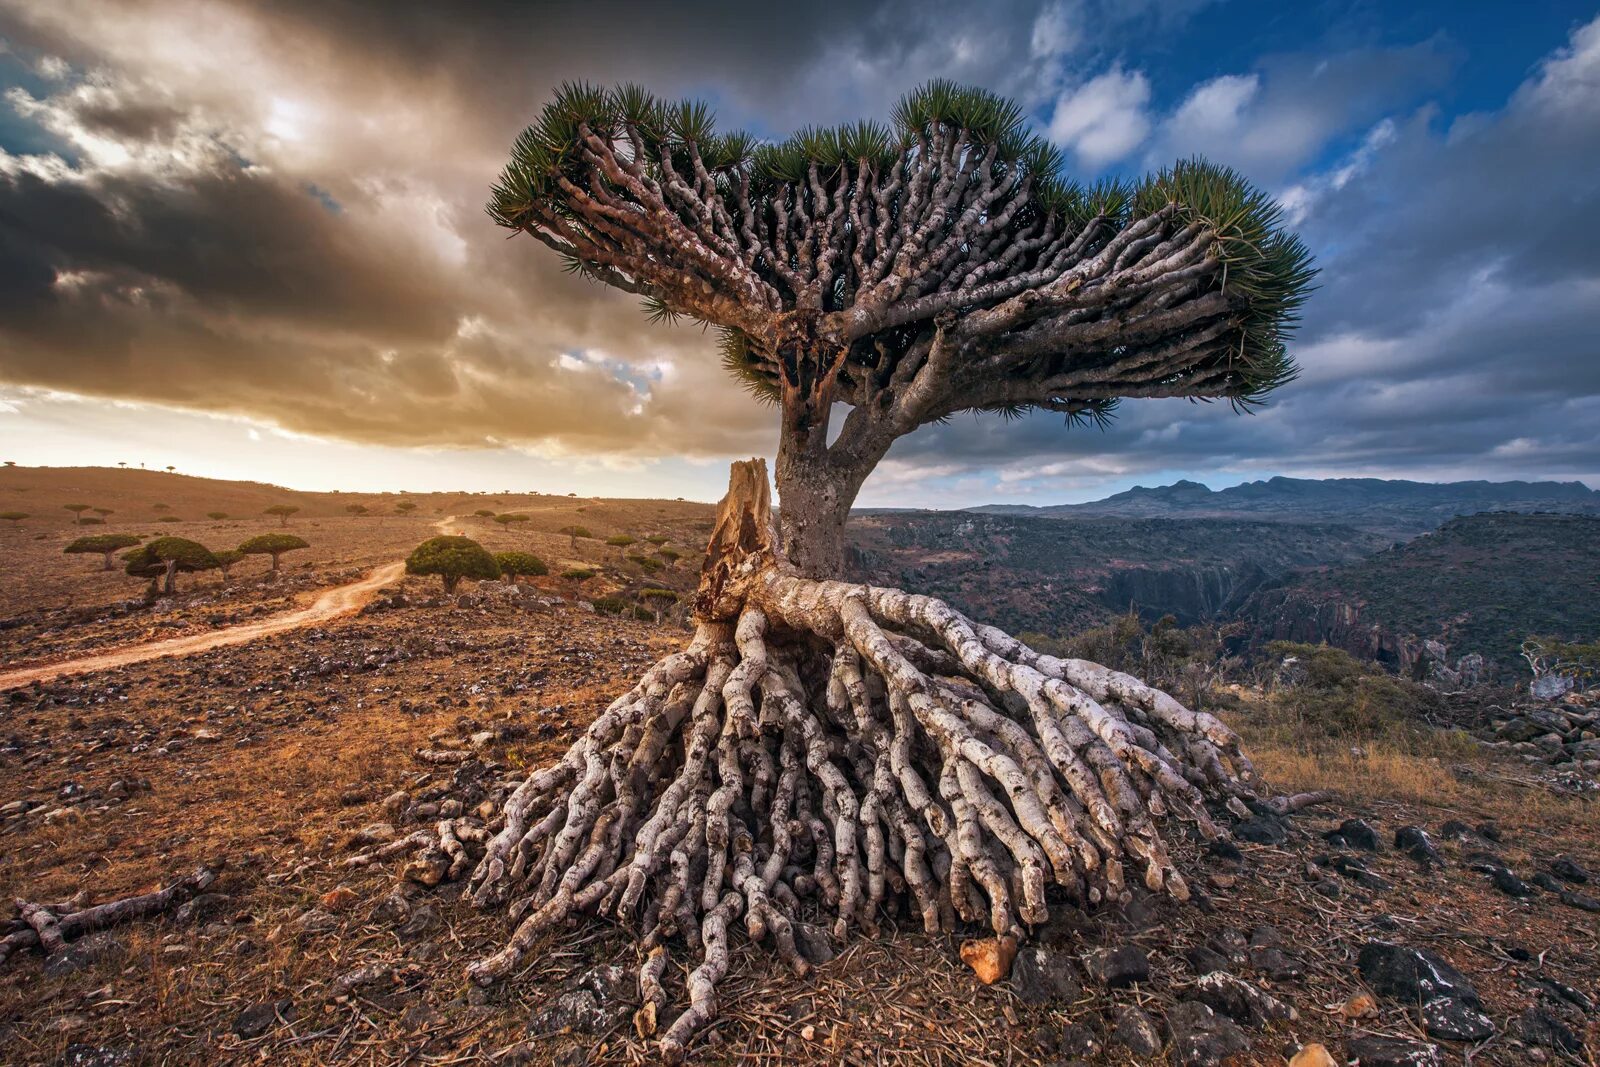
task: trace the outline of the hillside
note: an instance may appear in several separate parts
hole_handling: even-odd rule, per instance
[[[1120,518],[1220,518],[1304,522],[1338,522],[1398,537],[1427,531],[1458,515],[1487,511],[1550,512],[1600,515],[1600,493],[1579,482],[1473,481],[1438,483],[1360,478],[1318,480],[1277,477],[1214,491],[1199,482],[1181,481],[1165,487],[1137,487],[1094,502],[1043,507],[1024,505],[985,505],[969,509],[973,512],[1051,518],[1115,517]]]
[[[1264,582],[1294,569],[1354,561],[1382,546],[1382,537],[1337,524],[1290,524],[1211,519],[1161,520],[1081,519],[1062,521],[956,512],[917,512],[856,516],[852,520],[853,567],[861,577],[946,598],[963,610],[1009,629],[1055,632],[1096,625],[1136,604],[1147,616],[1173,615],[1185,624],[1232,611]]]
[[[1259,589],[1239,611],[1253,624],[1258,640],[1285,639],[1332,644],[1402,669],[1412,662],[1422,641],[1432,639],[1445,643],[1454,657],[1478,651],[1502,673],[1516,669],[1519,644],[1531,634],[1592,641],[1600,631],[1600,517],[1487,513],[1451,520],[1436,531],[1363,560],[1301,576]]]

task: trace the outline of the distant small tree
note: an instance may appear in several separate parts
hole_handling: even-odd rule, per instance
[[[588,528],[580,525],[570,525],[561,528],[559,532],[569,535],[571,550],[576,551],[576,542],[578,538],[592,539],[594,535]]]
[[[625,548],[636,543],[637,539],[627,534],[618,534],[610,537],[605,540],[605,545],[621,548]]]
[[[156,503],[152,505],[152,510],[159,512],[171,511],[171,505],[164,503]]]
[[[110,571],[114,569],[113,555],[118,551],[138,545],[141,539],[133,534],[99,534],[79,538],[65,547],[64,554],[102,554],[104,562],[103,570]]]
[[[654,613],[655,621],[659,625],[664,610],[678,601],[678,594],[672,590],[658,587],[648,587],[641,590],[638,595]]]
[[[128,465],[126,461],[119,461],[117,465],[120,468],[126,468]]]
[[[682,554],[675,550],[670,548],[661,548],[655,554],[664,561],[669,569],[674,568],[677,561],[682,558]]]
[[[164,468],[167,472],[171,473],[175,471],[175,465],[168,465]]]
[[[178,523],[183,521],[180,516],[170,515],[162,515],[157,521],[164,523]]]
[[[658,572],[664,568],[664,564],[659,560],[639,554],[628,554],[626,560],[649,572]]]
[[[98,507],[91,509],[104,520],[108,516],[114,513],[113,509]]]
[[[524,576],[539,576],[548,574],[548,567],[543,560],[533,554],[521,551],[508,551],[494,554],[494,558],[504,576],[513,582]]]
[[[418,504],[408,501],[397,503],[395,509],[396,513],[403,515],[408,515],[417,508]]]
[[[595,576],[595,571],[589,568],[575,567],[562,571],[561,578],[570,581],[576,586],[580,586],[585,582]]]
[[[657,534],[645,537],[644,540],[653,545],[659,547],[665,544],[672,539],[665,535]]]
[[[208,518],[219,521],[227,518],[228,516],[226,512],[218,511],[212,511],[207,513]]]
[[[529,515],[518,513],[505,513],[495,515],[493,521],[505,527],[517,523],[521,523],[529,521]]]
[[[490,580],[500,577],[500,568],[494,557],[477,542],[462,536],[438,536],[423,542],[407,558],[405,566],[407,574],[440,576],[445,594],[453,594],[461,578],[471,578],[477,580]]]
[[[123,557],[128,575],[162,579],[162,593],[170,595],[176,592],[176,574],[180,572],[197,572],[218,567],[218,560],[208,549],[196,542],[179,537],[161,537],[132,550]]]
[[[83,513],[87,511],[91,510],[91,506],[86,504],[69,504],[63,506],[63,509],[75,513],[75,524],[80,525],[84,525]]]
[[[477,517],[492,518],[497,514],[491,509],[477,509],[474,513]]]
[[[247,555],[266,554],[270,555],[272,560],[270,571],[277,572],[280,568],[280,558],[283,553],[308,548],[309,543],[297,536],[279,533],[270,533],[256,536],[246,540],[238,546],[240,552]]]
[[[302,510],[299,507],[285,504],[278,504],[264,509],[263,514],[272,515],[276,516],[280,518],[280,526],[287,526],[288,517]]]
[[[16,461],[4,461],[4,466],[8,468],[16,467],[17,465]]]
[[[349,514],[357,517],[368,514],[370,509],[366,506],[361,504],[350,504],[343,509]]]
[[[244,559],[246,554],[238,549],[225,549],[213,553],[218,562],[218,566],[221,571],[223,584],[228,583],[231,567]]]
[[[0,518],[15,524],[17,524],[29,517],[29,513],[18,511],[8,511],[4,512],[0,512]]]

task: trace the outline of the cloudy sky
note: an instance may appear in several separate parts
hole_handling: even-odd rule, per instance
[[[956,506],[991,501],[1059,503],[1187,476],[1219,486],[1270,475],[1581,479],[1600,487],[1600,14],[1591,3],[1337,0],[1051,0],[1047,3],[892,0],[881,3],[427,3],[0,0],[0,453],[23,464],[130,463],[310,488],[551,490],[716,498],[730,457],[772,452],[776,419],[721,376],[709,339],[693,328],[649,325],[631,298],[567,276],[543,246],[494,228],[480,206],[513,138],[560,81],[631,82],[712,101],[721,122],[775,138],[803,124],[885,116],[900,92],[936,75],[987,86],[1018,98],[1083,176],[1132,174],[1196,152],[1236,166],[1282,199],[1324,269],[1295,350],[1304,375],[1254,417],[1177,400],[1128,404],[1111,431],[1065,429],[1053,415],[1015,423],[969,417],[904,438],[863,490],[862,504]]]

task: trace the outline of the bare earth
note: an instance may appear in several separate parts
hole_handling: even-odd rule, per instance
[[[0,534],[0,659],[57,663],[50,675],[0,684],[0,900],[103,902],[156,888],[206,862],[226,861],[220,882],[190,910],[89,935],[48,960],[28,951],[0,966],[0,1062],[24,1064],[628,1064],[652,1062],[630,1025],[634,953],[627,931],[591,923],[549,935],[519,974],[487,991],[468,985],[463,966],[502,945],[512,925],[504,914],[475,912],[451,884],[432,891],[397,881],[395,869],[344,865],[382,823],[401,835],[430,824],[454,778],[471,770],[507,776],[555,758],[651,662],[686,639],[683,627],[601,616],[572,604],[642,580],[604,536],[668,532],[687,553],[709,508],[682,502],[524,498],[531,522],[507,530],[471,515],[478,507],[511,509],[464,496],[418,497],[420,517],[348,518],[337,502],[309,502],[289,527],[313,543],[306,566],[277,586],[189,578],[177,606],[121,609],[143,584],[59,551],[75,529],[33,501],[83,492],[51,486],[45,472],[0,471],[42,517]],[[959,959],[960,937],[922,936],[909,915],[887,915],[881,937],[859,939],[803,980],[742,942],[722,991],[724,1007],[695,1061],[714,1064],[1023,1064],[1174,1063],[1172,1048],[1141,1061],[1114,1040],[1119,1013],[1136,1006],[1160,1021],[1197,992],[1199,949],[1220,951],[1226,969],[1296,1008],[1297,1019],[1240,1026],[1249,1044],[1227,1063],[1280,1065],[1306,1041],[1324,1042],[1341,1065],[1363,1035],[1423,1040],[1417,1008],[1384,997],[1358,1018],[1340,1009],[1366,991],[1355,960],[1367,941],[1390,941],[1438,952],[1472,981],[1497,1032],[1482,1042],[1436,1042],[1443,1063],[1590,1062],[1521,1040],[1522,1015],[1535,1008],[1561,1020],[1589,1051],[1600,1045],[1591,1002],[1600,994],[1600,921],[1549,892],[1509,897],[1471,864],[1490,851],[1527,879],[1562,855],[1600,872],[1600,817],[1591,798],[1551,795],[1514,763],[1368,751],[1327,754],[1257,728],[1248,697],[1232,715],[1278,790],[1335,787],[1337,801],[1294,818],[1277,843],[1240,842],[1240,855],[1203,857],[1198,841],[1175,844],[1198,892],[1190,904],[1140,897],[1128,908],[1081,915],[1062,906],[1035,935],[1075,976],[1071,992],[1036,1001],[1014,980],[983,987]],[[493,548],[528,547],[553,563],[537,590],[566,604],[492,595],[441,602],[437,582],[399,576],[395,561],[443,517]],[[1381,850],[1359,855],[1377,882],[1334,871],[1328,860],[1353,854],[1321,836],[1354,816],[1376,827]],[[1136,948],[1149,960],[1145,980],[1108,990],[1091,978],[1082,961],[1104,948]],[[1432,833],[1443,862],[1427,868],[1392,847],[1394,831],[1410,824]],[[162,479],[157,499],[200,515],[225,484],[201,482],[187,499]],[[666,984],[676,1000],[692,955],[678,947]],[[250,518],[211,533],[235,540],[273,527]],[[601,571],[580,589],[557,569],[578,563]],[[574,547],[558,528],[577,520],[599,536]],[[648,580],[689,588],[687,562]],[[101,489],[146,472],[96,472]],[[454,765],[419,760],[423,750],[460,753]],[[136,485],[116,510],[149,510]],[[1438,832],[1451,819],[1469,827],[1459,838]]]

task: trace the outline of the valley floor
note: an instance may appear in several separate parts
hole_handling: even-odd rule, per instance
[[[468,987],[461,970],[510,933],[504,913],[477,914],[449,888],[397,887],[394,869],[343,867],[361,828],[387,821],[404,833],[428,822],[430,799],[461,767],[419,761],[419,750],[456,750],[492,766],[517,769],[549,760],[684,631],[559,607],[539,609],[494,602],[484,606],[400,606],[181,659],[149,662],[0,694],[0,898],[107,900],[151,889],[206,862],[227,861],[219,883],[189,911],[89,936],[47,961],[26,952],[0,967],[0,1060],[10,1063],[576,1064],[649,1062],[630,1025],[634,952],[622,930],[589,924],[549,937],[523,973],[487,992]],[[1358,1051],[1363,1034],[1424,1041],[1416,1007],[1380,995],[1372,1015],[1350,1019],[1342,1009],[1366,991],[1356,957],[1373,940],[1430,950],[1452,962],[1473,984],[1496,1033],[1482,1042],[1431,1041],[1447,1062],[1522,1064],[1561,1055],[1525,1042],[1527,1019],[1553,1020],[1594,1049],[1600,1034],[1581,1002],[1600,995],[1600,919],[1546,890],[1510,897],[1468,864],[1489,851],[1527,879],[1562,855],[1600,872],[1600,818],[1592,801],[1509,784],[1521,771],[1476,760],[1308,750],[1263,727],[1255,735],[1257,759],[1281,790],[1336,786],[1341,798],[1239,842],[1240,857],[1202,857],[1195,843],[1179,844],[1200,891],[1193,903],[1140,899],[1124,911],[1083,916],[1062,907],[1037,937],[1057,973],[1049,996],[1018,978],[982,987],[958,957],[958,939],[920,935],[905,916],[801,981],[748,947],[736,952],[721,1019],[698,1052],[703,1063],[1013,1064],[1142,1062],[1114,1038],[1121,1012],[1137,1006],[1164,1031],[1207,967],[1221,967],[1296,1008],[1298,1019],[1242,1029],[1250,1044],[1229,1062],[1279,1064],[1305,1042],[1323,1042],[1338,1057]],[[1078,963],[1101,948],[1130,948],[1148,960],[1148,977],[1122,988],[1104,989]],[[1443,864],[1428,870],[1391,846],[1396,829],[1421,825],[1438,845]],[[1322,834],[1355,817],[1377,828],[1380,852],[1331,845]],[[1440,831],[1452,819],[1467,825],[1459,839]],[[672,972],[668,989],[681,998],[682,971]],[[1251,734],[1249,701],[1235,723]]]

